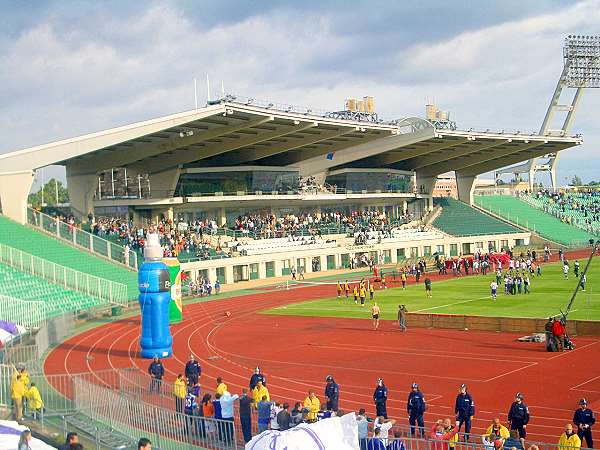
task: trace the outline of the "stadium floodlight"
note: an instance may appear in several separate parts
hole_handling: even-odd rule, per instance
[[[567,86],[573,88],[593,87],[596,88],[600,87],[600,36],[580,35],[570,35],[565,38],[565,43],[563,51],[565,73],[564,76],[564,81]]]

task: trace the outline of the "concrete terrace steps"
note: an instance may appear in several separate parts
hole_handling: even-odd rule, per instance
[[[128,298],[132,300],[137,298],[138,287],[137,280],[137,273],[131,271],[122,266],[110,262],[85,251],[69,245],[64,242],[26,226],[20,224],[0,215],[0,242],[23,251],[51,261],[57,264],[109,280],[125,284],[128,290]]]

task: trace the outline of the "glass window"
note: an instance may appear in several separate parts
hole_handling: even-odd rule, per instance
[[[419,257],[418,247],[411,247],[410,252],[410,254],[411,258],[415,258]]]
[[[436,252],[441,255],[443,255],[445,251],[444,245],[437,245],[436,248]]]
[[[406,259],[405,250],[404,248],[400,248],[398,249],[397,250],[397,259],[398,261],[402,261],[402,260]]]
[[[426,256],[431,256],[431,246],[424,246],[423,249],[423,255]]]
[[[450,244],[450,256],[458,256],[458,253],[457,244]]]

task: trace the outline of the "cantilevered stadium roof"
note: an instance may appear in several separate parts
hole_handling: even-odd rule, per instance
[[[386,168],[416,171],[418,185],[430,185],[438,174],[453,170],[468,183],[459,193],[467,191],[476,175],[558,151],[580,144],[582,137],[557,137],[515,132],[465,131],[437,128],[425,119],[411,117],[391,122],[342,119],[336,114],[320,114],[308,109],[300,110],[267,104],[260,106],[228,97],[205,107],[0,155],[0,200],[4,212],[23,219],[34,170],[56,164],[65,166],[71,201],[82,210],[90,208],[91,201],[75,200],[81,196],[92,198],[95,177],[100,171],[116,167],[126,167],[134,173],[148,173],[154,188],[166,191],[174,189],[180,169],[190,167],[216,167],[248,165],[297,168],[302,176],[325,174],[330,170],[348,168]]]

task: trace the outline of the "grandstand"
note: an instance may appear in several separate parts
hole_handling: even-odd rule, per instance
[[[523,231],[500,220],[494,218],[487,215],[464,203],[451,198],[439,198],[434,200],[434,203],[442,207],[441,213],[433,222],[433,226],[453,236],[470,236],[487,235],[519,233]]]
[[[545,239],[568,246],[577,247],[585,246],[591,239],[595,239],[595,236],[581,229],[563,222],[559,219],[541,210],[534,208],[529,204],[513,196],[493,195],[489,196],[475,196],[475,203],[482,208],[521,226],[533,231]]]
[[[100,278],[126,284],[129,298],[134,300],[137,296],[137,273],[86,252],[44,233],[40,232],[11,220],[4,216],[0,216],[0,243],[23,251],[30,254],[39,255],[45,259],[66,267],[93,275]]]
[[[85,310],[106,303],[102,299],[69,289],[63,287],[38,277],[17,270],[4,264],[0,264],[0,292],[7,296],[29,301],[43,302],[45,306],[45,314],[46,318],[52,318],[60,315],[66,312]]]

